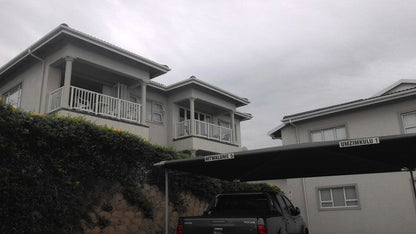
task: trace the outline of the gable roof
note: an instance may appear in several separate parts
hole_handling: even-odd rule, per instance
[[[378,104],[402,98],[416,95],[416,80],[399,80],[385,89],[378,93],[379,95],[364,99],[360,99],[353,101],[312,110],[308,111],[285,116],[281,119],[282,124],[274,128],[267,133],[273,139],[281,139],[281,129],[291,123],[323,116],[349,110],[351,110],[376,104]],[[404,87],[398,89],[398,87],[402,86],[405,84],[415,84],[415,86]]]
[[[250,101],[246,98],[240,97],[231,93],[220,88],[205,82],[198,79],[194,76],[191,76],[190,78],[173,84],[168,86],[152,81],[149,84],[149,86],[165,91],[172,91],[182,87],[192,85],[196,85],[203,88],[214,92],[228,98],[232,99],[235,103],[237,107],[246,105],[250,103]]]
[[[12,68],[18,64],[30,55],[29,52],[35,52],[40,49],[48,46],[51,41],[61,35],[63,35],[81,40],[88,43],[99,47],[103,49],[122,56],[126,58],[134,61],[140,63],[149,68],[151,78],[154,78],[171,70],[168,66],[160,64],[141,56],[133,53],[114,45],[92,36],[74,29],[65,24],[61,24],[43,37],[37,41],[24,51],[19,54],[7,63],[0,68],[0,75]]]
[[[408,87],[416,87],[416,80],[412,79],[401,79],[375,94],[373,97],[380,96],[392,93],[403,90],[408,89],[410,88]]]

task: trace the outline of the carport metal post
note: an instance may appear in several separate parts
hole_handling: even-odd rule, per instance
[[[164,169],[165,177],[165,234],[168,234],[169,224],[168,213],[169,211],[168,206],[169,208],[169,204],[168,189],[169,191],[168,184],[169,184],[168,177],[168,169],[166,168]]]
[[[165,167],[164,166],[166,162],[167,161],[163,161],[153,164],[153,166],[162,167],[163,167],[165,176],[165,234],[168,234],[169,224],[169,215],[168,217],[169,211],[169,195],[168,190],[169,192],[169,188],[168,183],[169,185],[168,176],[168,169]]]
[[[413,170],[415,170],[414,167],[413,169],[409,169],[409,170],[411,177],[412,185],[415,198],[416,201],[416,189],[415,180],[413,174]]]

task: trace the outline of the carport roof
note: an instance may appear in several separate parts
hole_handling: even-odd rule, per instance
[[[158,162],[155,166],[162,166],[167,169],[183,171],[226,180],[253,181],[259,180],[324,176],[373,173],[390,172],[400,171],[404,168],[414,169],[416,166],[416,134],[410,134],[406,135],[400,135],[366,138],[350,140],[300,144],[275,147],[244,151],[235,153]],[[350,147],[341,147],[341,144],[346,145],[350,145]]]

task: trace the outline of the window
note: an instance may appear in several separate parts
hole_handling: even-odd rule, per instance
[[[181,121],[181,122],[186,120],[190,120],[191,119],[190,115],[190,111],[191,110],[180,107],[179,110],[179,121]],[[194,112],[194,119],[197,120],[209,123],[211,123],[211,116],[207,114],[198,112]]]
[[[222,127],[229,128],[231,128],[231,124],[229,122],[221,120],[218,120],[218,125]]]
[[[404,131],[404,133],[416,133],[416,112],[412,112],[410,113],[402,114],[402,119]]]
[[[146,120],[160,123],[163,123],[163,119],[164,109],[163,105],[159,103],[151,101],[147,101],[146,106],[146,116],[147,114]]]
[[[358,207],[359,205],[358,198],[356,190],[356,186],[342,186],[344,187],[324,188],[318,189],[319,193],[320,207],[321,209],[334,208],[347,208]]]
[[[346,133],[345,126],[341,126],[339,127],[331,128],[314,131],[311,132],[311,141],[314,142],[330,141],[335,140],[339,140],[346,139]]]
[[[3,98],[6,104],[9,104],[15,107],[15,108],[19,108],[21,103],[21,95],[22,91],[21,84],[19,84],[3,94]]]

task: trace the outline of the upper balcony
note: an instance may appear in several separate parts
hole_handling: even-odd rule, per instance
[[[233,133],[233,129],[229,128],[198,120],[194,120],[194,131],[196,136],[221,142],[233,144],[234,143],[232,139]],[[175,138],[178,139],[190,136],[192,135],[190,120],[187,120],[176,123],[175,132]]]
[[[88,113],[94,115],[122,120],[135,123],[141,123],[141,106],[140,104],[121,99],[73,86],[70,86],[69,102],[68,107],[69,109]],[[64,103],[64,87],[60,87],[50,93],[49,100],[49,113],[65,107]]]

